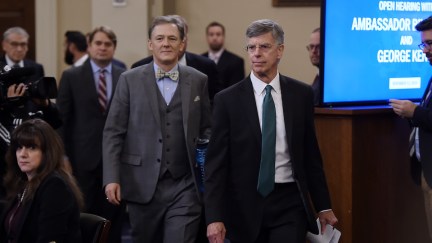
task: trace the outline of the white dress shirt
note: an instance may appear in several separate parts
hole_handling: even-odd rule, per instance
[[[271,92],[275,104],[276,116],[276,132],[275,165],[275,183],[283,183],[294,182],[292,170],[292,164],[290,158],[285,127],[280,84],[279,72],[274,79],[269,83],[273,88]],[[257,109],[261,130],[262,128],[262,108],[263,100],[265,96],[265,88],[267,84],[259,79],[251,72],[250,78],[252,82]]]

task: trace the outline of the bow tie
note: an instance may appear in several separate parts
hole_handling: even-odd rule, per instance
[[[158,69],[156,73],[156,78],[158,79],[165,78],[169,78],[174,81],[177,81],[179,77],[179,73],[178,71],[166,72],[161,69]]]

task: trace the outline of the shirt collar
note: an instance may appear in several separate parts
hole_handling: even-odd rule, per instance
[[[253,72],[251,72],[250,77],[253,87],[255,93],[257,94],[261,94],[264,92],[265,94],[265,88],[267,85],[267,83],[266,83],[262,81],[257,77],[255,76]],[[273,89],[276,93],[280,93],[280,76],[278,71],[277,74],[273,80],[268,84],[270,85],[271,85]]]
[[[11,60],[8,56],[9,55],[5,55],[6,63],[8,66],[12,68],[15,64],[15,62]],[[20,67],[24,67],[24,63],[22,59],[21,61],[18,62],[18,64]]]
[[[209,52],[209,58],[212,60],[219,60],[224,50],[224,48],[221,48],[219,51],[215,52],[214,52],[210,50],[209,50],[208,54]]]
[[[90,63],[92,68],[93,73],[95,73],[99,72],[100,69],[104,69],[106,73],[111,74],[112,68],[112,63],[110,62],[107,66],[102,68],[97,65],[92,59],[90,59]]]

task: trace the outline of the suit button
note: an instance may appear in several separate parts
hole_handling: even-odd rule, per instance
[[[160,142],[158,143],[162,143],[162,139],[157,140]]]
[[[169,122],[165,124],[168,126],[171,124]]]
[[[157,159],[157,162],[160,163],[162,161],[159,159]]]
[[[170,162],[168,161],[165,163],[170,164]]]
[[[171,150],[168,148],[167,147],[166,152],[169,152]]]

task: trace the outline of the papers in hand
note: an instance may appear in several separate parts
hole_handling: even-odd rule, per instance
[[[319,220],[320,219],[317,219],[317,223],[319,231],[319,234],[317,235],[310,232],[307,233],[306,239],[311,243],[336,243],[340,240],[341,232],[332,226],[328,224],[327,223],[325,231],[322,235],[321,232],[321,226]]]

